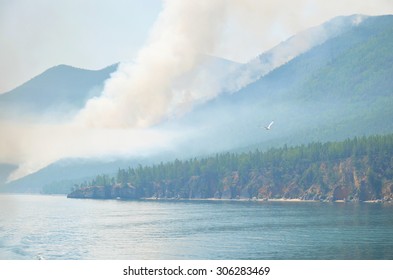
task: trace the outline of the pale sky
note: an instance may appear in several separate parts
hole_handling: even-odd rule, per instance
[[[59,64],[65,64],[88,69],[98,69],[120,61],[132,61],[148,37],[149,32],[163,7],[163,1],[157,0],[55,0],[0,0],[0,94],[11,89],[49,68]],[[393,0],[332,0],[328,1],[314,0],[280,0],[274,1],[252,0],[228,0],[228,3],[235,2],[236,9],[229,12],[229,18],[215,54],[238,61],[245,61],[272,47],[295,33],[312,26],[320,24],[336,15],[348,15],[357,13],[370,14],[393,14]]]
[[[7,90],[55,65],[66,64],[78,67],[92,69],[99,69],[118,62],[132,60],[135,54],[145,41],[149,30],[159,14],[162,4],[160,0],[116,0],[110,1],[102,0],[0,0],[0,92]]]

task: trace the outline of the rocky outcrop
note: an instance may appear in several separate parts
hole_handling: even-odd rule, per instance
[[[133,186],[129,184],[122,186],[118,184],[110,186],[90,186],[81,188],[74,191],[67,195],[67,198],[75,198],[96,199],[136,199],[140,198],[137,189]]]
[[[328,164],[324,162],[307,167],[303,171],[299,172],[293,171],[293,173],[284,172],[280,174],[280,178],[276,180],[267,172],[261,172],[261,176],[250,182],[257,190],[257,197],[264,198],[280,198],[309,200],[332,201],[389,201],[393,200],[393,180],[388,180],[372,170],[369,165],[366,158],[362,160],[355,162],[350,158]],[[299,176],[300,172],[304,176]]]

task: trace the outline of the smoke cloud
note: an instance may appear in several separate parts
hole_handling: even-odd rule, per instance
[[[164,118],[172,114],[185,103],[193,102],[198,96],[187,90],[180,89],[176,90],[174,86],[179,79],[196,68],[202,60],[201,54],[207,54],[212,52],[225,19],[227,5],[227,1],[189,1],[175,0],[166,2],[163,10],[154,26],[148,43],[139,53],[134,64],[121,64],[118,70],[106,83],[101,97],[90,100],[76,118],[75,122],[94,127],[131,127],[144,128],[159,123]]]

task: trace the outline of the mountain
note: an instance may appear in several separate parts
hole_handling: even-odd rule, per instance
[[[110,78],[110,74],[116,71],[118,64],[114,64],[99,70],[92,70],[82,69],[66,65],[58,65],[47,70],[16,88],[0,95],[0,118],[16,118],[26,115],[38,116],[44,114],[51,114],[57,117],[69,116],[75,113],[84,106],[87,100],[100,94],[106,79]],[[359,15],[344,17],[337,17],[319,26],[308,29],[292,37],[247,63],[243,64],[212,56],[206,55],[201,56],[202,65],[188,75],[194,76],[194,80],[200,83],[196,86],[206,91],[207,84],[217,92],[223,91],[232,92],[254,81],[302,53],[321,43],[350,29],[366,17]],[[185,82],[190,87],[189,80],[185,76]]]
[[[104,86],[105,81],[110,77],[111,73],[116,71],[118,64],[114,64],[99,70],[90,70],[82,69],[66,65],[58,65],[47,70],[16,88],[6,93],[0,94],[0,119],[17,119],[25,116],[39,118],[45,116],[49,116],[60,120],[71,117],[81,109],[89,99],[100,95]],[[223,83],[224,78],[234,69],[238,68],[239,64],[228,60],[212,56],[205,55],[201,57],[202,62],[201,66],[188,76],[196,76],[197,81],[208,78],[211,79],[208,84],[215,88],[219,87],[218,83]],[[185,83],[187,83],[187,77],[185,77]]]
[[[83,107],[88,99],[100,95],[106,79],[110,78],[110,74],[116,71],[118,64],[114,64],[99,70],[92,70],[82,69],[66,65],[58,65],[47,70],[16,88],[0,95],[0,118],[16,118],[27,115],[32,116],[39,116],[47,114],[59,118],[70,117]],[[234,92],[254,81],[302,53],[352,28],[366,17],[361,15],[337,17],[319,26],[313,27],[295,35],[282,43],[245,64],[238,63],[221,58],[207,55],[202,55],[200,59],[202,63],[198,68],[184,77],[183,83],[190,87],[195,87],[201,91],[216,91],[211,96],[218,95],[221,91]],[[192,76],[195,84],[191,84],[187,76]]]
[[[366,17],[362,16],[335,18],[330,24],[326,23],[322,29],[314,28],[310,34],[316,34],[314,30],[325,30],[325,35],[318,37],[302,51],[297,50],[291,53],[296,56],[276,68],[267,71],[256,68],[253,78],[236,92],[228,91],[211,100],[198,105],[190,112],[180,118],[172,119],[160,125],[160,128],[180,131],[191,127],[196,132],[183,143],[178,146],[176,153],[168,156],[165,160],[177,157],[186,158],[226,151],[248,151],[257,148],[264,151],[272,147],[310,143],[342,140],[350,137],[375,134],[393,133],[393,123],[385,120],[393,120],[393,79],[393,53],[389,50],[393,49],[393,16]],[[58,174],[65,170],[61,165],[55,164],[52,171],[43,170],[12,183],[14,187],[24,188],[45,173],[43,177],[34,182],[36,191],[41,187],[59,179],[50,174]],[[247,65],[236,65],[226,61],[219,61],[216,72],[227,71],[228,75],[216,75],[224,81],[229,81],[232,74],[241,77],[241,71],[246,71]],[[285,49],[285,42],[255,59],[270,66],[269,58],[273,58]],[[289,50],[302,41],[295,36],[287,41]],[[273,120],[274,124],[269,132],[262,128]],[[92,174],[89,164],[78,169],[82,172],[86,166],[86,174]],[[71,170],[67,175],[68,179],[79,178]],[[104,173],[114,173],[119,167],[114,163],[112,170]],[[299,38],[307,38],[306,33],[301,33]],[[255,60],[248,67],[255,65]],[[97,174],[104,172],[97,169]]]
[[[100,70],[89,70],[81,69],[65,65],[56,66],[49,69],[18,87],[10,91],[0,95],[0,116],[2,119],[7,118],[16,118],[20,116],[31,115],[51,114],[60,117],[64,115],[69,116],[70,111],[74,112],[83,107],[88,99],[100,94],[105,80],[109,78],[111,73],[116,70],[118,64],[115,64]]]
[[[79,184],[90,179],[98,174],[110,174],[115,173],[118,168],[126,168],[133,165],[131,159],[89,159],[76,158],[72,159],[64,159],[56,162],[42,169],[38,172],[28,175],[20,179],[8,183],[2,190],[4,192],[14,192],[37,193],[43,192],[50,193],[67,193],[74,184]],[[147,162],[142,160],[132,159],[138,163],[142,163],[146,164]]]
[[[361,22],[368,17],[364,15],[354,15],[350,16],[338,16],[318,26],[312,27],[297,34],[282,42],[271,49],[259,55],[255,58],[241,66],[235,71],[231,73],[228,86],[226,87],[228,91],[238,90],[247,85],[257,80],[271,71],[288,62],[294,58],[327,41],[349,31],[361,23]]]
[[[393,123],[385,120],[393,120],[393,53],[389,50],[393,49],[393,16],[366,17],[362,22],[339,35],[326,41],[277,68],[235,93],[223,95],[198,107],[189,115],[178,121],[177,127],[192,126],[204,132],[185,145],[189,147],[197,147],[198,143],[209,143],[212,152],[239,148],[250,149],[257,147],[261,149],[288,144],[294,145],[316,141],[325,141],[340,140],[350,137],[365,135],[392,133]],[[273,128],[267,132],[261,127],[267,124],[274,120]],[[177,126],[172,123],[167,126]]]
[[[26,117],[38,119],[47,116],[59,120],[71,117],[84,106],[87,100],[101,93],[105,80],[109,78],[112,72],[116,71],[117,63],[103,69],[95,71],[81,69],[65,65],[61,65],[51,68],[15,89],[0,95],[0,120]],[[120,167],[124,168],[134,164],[151,162],[151,159],[131,158],[117,157],[119,158],[71,159],[64,159],[54,163],[32,174],[6,184],[0,191],[13,192],[54,192],[67,193],[72,185],[90,179],[98,173],[113,173]],[[226,77],[226,73],[238,67],[238,63],[212,56],[201,56],[202,65],[193,73],[197,78],[210,77],[212,83],[216,83]],[[8,176],[16,167],[11,168],[7,165],[0,165],[0,187],[5,184]],[[158,161],[168,157],[172,160],[172,156],[162,153],[153,159]]]

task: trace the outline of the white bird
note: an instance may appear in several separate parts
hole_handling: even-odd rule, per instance
[[[272,125],[273,125],[274,121],[271,121],[269,125],[264,127],[266,130],[270,130]]]
[[[36,255],[37,260],[45,260],[45,259],[41,253],[40,253]]]

